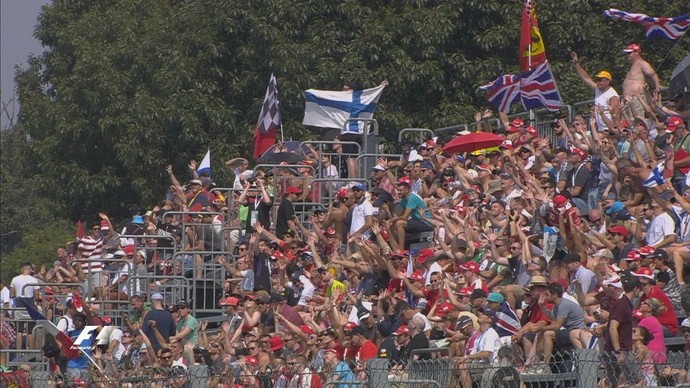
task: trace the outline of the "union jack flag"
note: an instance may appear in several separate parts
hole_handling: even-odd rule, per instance
[[[671,40],[676,40],[685,34],[690,28],[690,13],[680,16],[672,18],[664,17],[657,18],[639,13],[631,13],[612,8],[604,11],[604,15],[611,18],[642,24],[645,29],[645,34],[646,38],[652,38],[659,37]]]
[[[511,336],[517,333],[521,326],[519,319],[508,303],[504,301],[504,302],[500,304],[496,311],[496,319],[493,325],[499,336],[500,337]]]
[[[523,73],[520,78],[520,92],[522,103],[526,110],[544,107],[551,111],[558,111],[562,106],[562,100],[554,77],[549,66],[548,60],[531,71]]]
[[[512,104],[516,103],[520,96],[520,76],[510,74],[508,75],[503,75],[488,84],[481,86],[480,89],[488,91],[487,98],[492,105],[498,110],[503,113],[508,113]]]

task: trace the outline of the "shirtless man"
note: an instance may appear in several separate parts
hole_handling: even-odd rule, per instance
[[[623,82],[623,97],[626,102],[632,102],[635,96],[644,92],[645,84],[645,76],[653,79],[655,86],[654,92],[658,93],[661,88],[660,80],[656,72],[648,62],[642,58],[640,45],[634,44],[630,44],[627,48],[623,50],[631,64],[631,66]],[[635,108],[640,115],[644,112],[644,108],[640,104],[636,104]]]

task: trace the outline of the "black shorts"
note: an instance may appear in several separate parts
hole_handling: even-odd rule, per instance
[[[554,349],[572,348],[573,346],[569,336],[570,331],[569,330],[565,330],[561,329],[563,330],[556,330],[555,333],[555,344]]]
[[[408,220],[405,228],[405,232],[411,234],[433,231],[435,229],[431,225],[421,221],[413,219]]]
[[[338,137],[339,140],[345,142],[356,142],[361,146],[359,147],[353,144],[342,144],[342,149],[343,153],[348,154],[360,154],[361,152],[362,139],[362,135],[354,133],[349,133],[345,134],[340,134]]]

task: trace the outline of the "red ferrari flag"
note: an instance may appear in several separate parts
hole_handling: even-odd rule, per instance
[[[524,6],[522,14],[520,40],[520,56],[521,72],[527,72],[546,61],[545,49],[537,21],[534,0],[525,0]]]
[[[272,74],[266,92],[264,100],[254,133],[254,150],[253,155],[254,159],[258,159],[265,151],[275,144],[277,132],[281,124],[281,120],[278,97],[277,80]]]

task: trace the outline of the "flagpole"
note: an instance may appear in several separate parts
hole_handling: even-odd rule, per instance
[[[284,137],[283,130],[282,117],[281,119],[280,131],[281,135],[281,143],[284,143]]]

